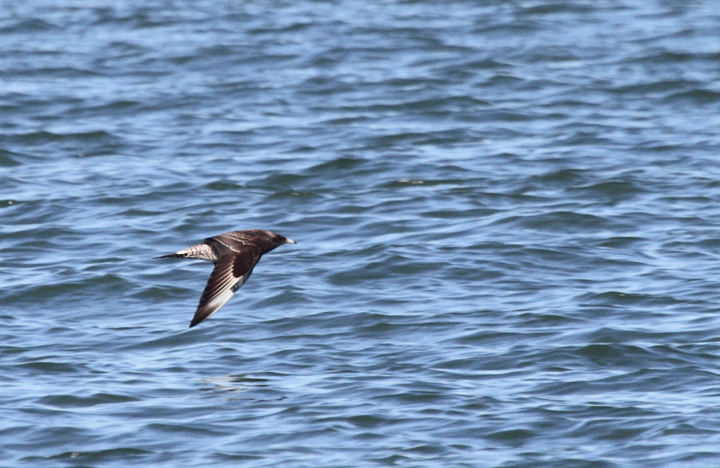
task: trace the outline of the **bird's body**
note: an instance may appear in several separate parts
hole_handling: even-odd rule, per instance
[[[208,318],[220,309],[248,279],[257,263],[263,255],[283,244],[296,242],[273,232],[260,230],[245,230],[229,232],[205,239],[203,243],[157,258],[190,258],[210,261],[214,263],[215,267],[202,294],[195,314],[190,325],[191,328]]]

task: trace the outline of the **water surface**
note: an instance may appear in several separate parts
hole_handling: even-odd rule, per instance
[[[504,2],[270,2],[59,3],[33,0],[0,8],[0,376],[0,453],[6,467],[212,466],[675,467],[708,467],[720,463],[719,308],[718,259],[720,104],[720,17],[712,2]],[[227,230],[267,228],[299,241],[264,256],[248,282],[222,310],[195,329],[187,329],[211,267],[207,263],[153,259]]]

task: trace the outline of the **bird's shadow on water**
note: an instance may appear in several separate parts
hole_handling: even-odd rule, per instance
[[[194,379],[197,385],[196,389],[207,395],[221,395],[226,396],[228,400],[243,400],[261,403],[286,400],[287,396],[281,393],[272,382],[272,377],[255,376],[246,374],[226,374],[228,375],[206,376],[197,375]],[[118,348],[118,350],[126,352],[149,351],[155,356],[159,350],[164,357],[172,353],[197,352],[199,346],[207,347],[209,343],[214,343],[213,339],[208,337],[202,330],[186,329],[175,332],[159,331],[154,334],[162,334],[162,336],[138,342]],[[187,365],[182,368],[182,373],[193,372]],[[197,372],[202,375],[202,369]],[[194,365],[190,367],[197,369]]]

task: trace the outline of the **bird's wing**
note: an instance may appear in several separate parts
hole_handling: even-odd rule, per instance
[[[215,313],[227,302],[249,277],[260,256],[250,249],[243,249],[242,251],[225,254],[218,259],[201,296],[198,307],[190,325],[191,328],[200,323]]]

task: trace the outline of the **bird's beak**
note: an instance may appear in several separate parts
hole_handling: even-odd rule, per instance
[[[287,238],[286,237],[285,243],[292,244],[296,244],[298,243],[294,240]]]

